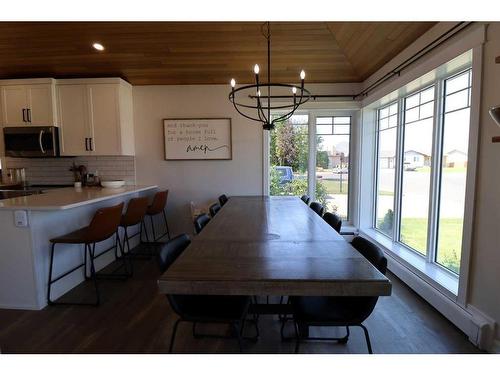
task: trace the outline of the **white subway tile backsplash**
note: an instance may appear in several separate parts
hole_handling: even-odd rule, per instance
[[[69,170],[74,162],[77,165],[85,165],[87,169],[88,173],[93,173],[97,170],[101,179],[121,179],[125,180],[127,184],[135,184],[135,158],[132,156],[84,156],[75,158],[41,159],[15,158],[6,158],[4,168],[5,173],[8,168],[26,168],[26,180],[32,184],[71,184],[74,182],[73,173]]]

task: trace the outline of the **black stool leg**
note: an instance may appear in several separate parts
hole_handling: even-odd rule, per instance
[[[91,278],[93,279],[96,295],[96,300],[95,304],[97,307],[100,303],[100,298],[97,279],[94,262],[95,248],[96,243],[93,243],[92,250],[90,244],[86,244],[89,253],[90,263]]]
[[[165,210],[163,210],[163,217],[165,222],[167,238],[170,240],[171,239],[169,230],[168,223],[166,215]]]
[[[152,231],[153,242],[156,242],[156,236],[154,226],[153,216],[151,214],[150,219]]]
[[[48,305],[52,305],[54,303],[53,302],[50,298],[52,281],[53,263],[54,253],[55,247],[55,243],[52,243],[51,247],[50,260],[49,276],[48,281],[47,300]]]
[[[118,229],[116,233],[115,248],[119,247],[120,255],[121,253],[121,258],[123,262],[123,266],[125,270],[125,274],[129,276],[133,276],[133,266],[129,256],[126,255],[129,253],[125,253],[124,249],[125,245],[125,240],[126,240],[128,247],[128,248],[130,252],[130,247],[128,243],[128,235],[126,231],[126,226],[125,229],[125,234],[123,246],[122,245],[119,238]],[[128,267],[127,263],[127,261],[130,266],[130,272]]]

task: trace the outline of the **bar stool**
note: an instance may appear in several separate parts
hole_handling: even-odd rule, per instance
[[[82,228],[62,236],[51,239],[50,267],[49,272],[47,296],[47,303],[50,305],[92,305],[97,306],[100,302],[100,298],[97,280],[98,276],[95,270],[94,260],[108,251],[115,249],[119,246],[123,258],[123,251],[120,244],[118,234],[118,227],[120,222],[123,206],[123,202],[118,205],[97,210],[88,227]],[[96,298],[95,303],[72,302],[55,302],[51,300],[51,285],[82,267],[84,267],[85,280],[92,279],[94,283]],[[52,280],[54,253],[56,244],[84,244],[84,263],[79,265]],[[97,255],[95,253],[95,247],[96,243],[104,241],[113,236],[115,234],[115,245],[103,251]],[[126,276],[112,273],[110,274],[100,274],[98,278],[114,278]],[[87,252],[90,262],[90,277],[87,276]],[[125,261],[122,266],[127,267]]]
[[[123,254],[126,256],[132,256],[141,255],[136,253],[132,254],[131,251],[129,240],[134,237],[139,235],[141,237],[144,224],[144,218],[146,214],[148,207],[148,197],[143,197],[139,198],[134,198],[129,201],[127,207],[125,214],[121,218],[119,227],[124,229],[124,235],[123,242],[121,246],[123,250]],[[136,225],[140,223],[140,228],[138,232],[130,236],[129,236],[128,232],[128,228]],[[149,242],[147,231],[145,233],[147,242]],[[131,272],[132,274],[132,265],[130,262]],[[149,256],[153,255],[152,252]]]
[[[152,233],[153,237],[152,242],[155,243],[160,239],[166,235],[170,239],[169,229],[166,215],[165,210],[167,202],[168,194],[169,190],[164,190],[166,191],[161,191],[156,193],[151,204],[147,209],[146,216],[149,216],[152,229]],[[154,226],[153,217],[162,213],[165,224],[166,232],[156,239],[156,236]],[[147,234],[146,224],[144,225],[144,228]],[[147,240],[149,244],[149,239],[147,239]],[[142,243],[142,237],[141,240]]]

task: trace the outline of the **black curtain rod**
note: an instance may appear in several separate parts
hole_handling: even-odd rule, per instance
[[[380,78],[372,84],[357,94],[345,94],[323,95],[311,95],[311,99],[315,100],[318,98],[350,98],[354,100],[361,96],[365,97],[372,91],[388,80],[395,76],[399,76],[403,70],[448,40],[462,30],[474,22],[460,22],[457,24],[430,43],[425,46],[417,52]],[[282,99],[293,98],[293,95],[278,95],[269,97],[272,99]],[[255,99],[256,95],[249,95],[250,98]],[[261,98],[268,98],[268,96],[261,96]]]

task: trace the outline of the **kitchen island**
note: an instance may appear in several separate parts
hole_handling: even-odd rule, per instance
[[[0,308],[25,309],[41,309],[47,305],[46,296],[49,266],[50,246],[49,240],[88,225],[97,209],[125,202],[125,207],[129,199],[140,196],[152,196],[158,186],[137,186],[133,185],[115,189],[108,189],[96,187],[52,189],[40,194],[0,200]],[[83,261],[83,246],[75,245],[59,245],[54,261],[55,277]],[[83,268],[63,278],[52,287],[52,298],[56,299],[84,281]],[[101,269],[114,260],[114,252],[110,251],[96,260],[96,270]],[[96,245],[96,253],[111,246],[113,238]],[[131,233],[136,233],[133,228]]]

